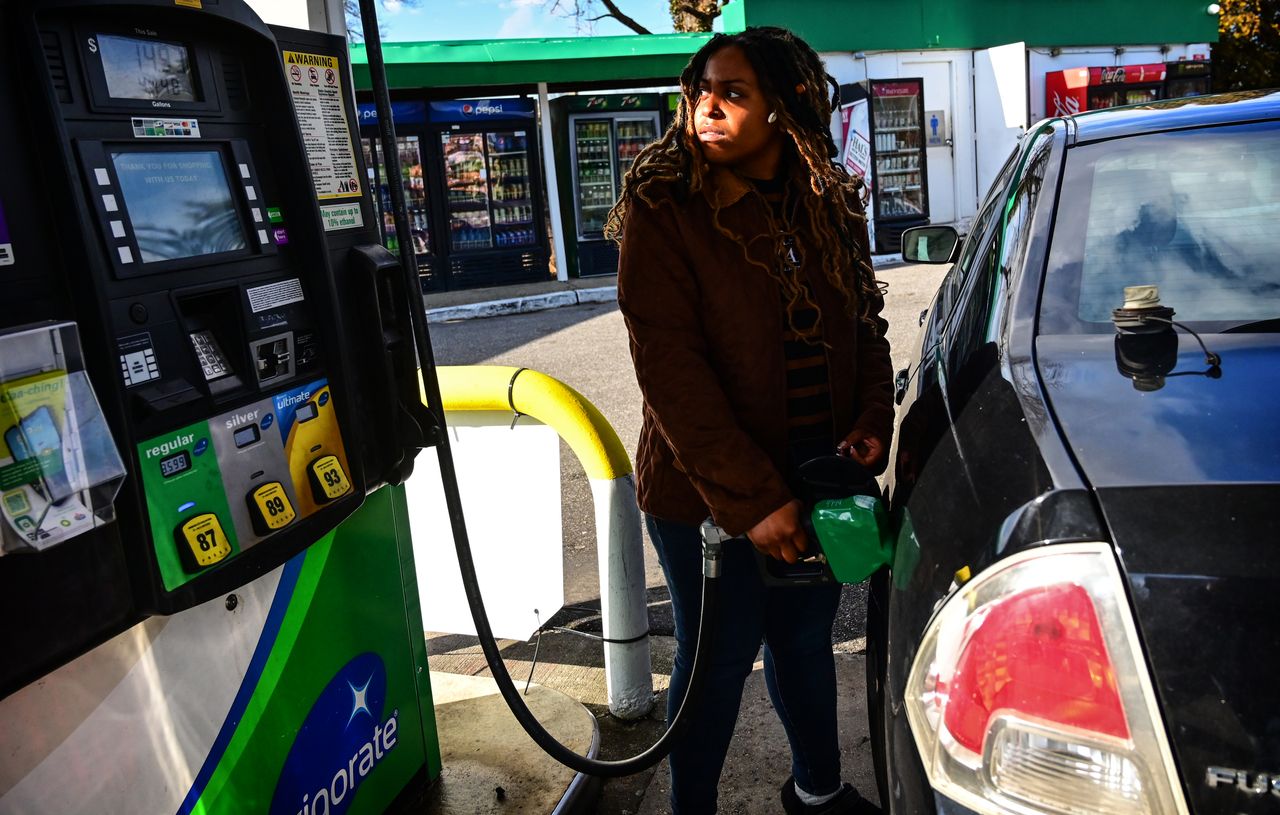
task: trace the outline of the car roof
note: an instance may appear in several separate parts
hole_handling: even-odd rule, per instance
[[[1187,127],[1228,124],[1280,118],[1280,90],[1256,90],[1158,101],[1139,105],[1091,111],[1051,120],[1053,124],[1067,128],[1069,133],[1074,132],[1074,144]]]

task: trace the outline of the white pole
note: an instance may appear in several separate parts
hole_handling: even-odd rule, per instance
[[[605,639],[605,666],[608,706],[613,715],[624,720],[635,720],[648,714],[654,706],[644,560],[640,514],[637,504],[633,475],[629,473],[611,480],[589,479],[594,498],[597,532],[597,546],[603,635]]]
[[[552,140],[551,115],[549,104],[547,82],[538,82],[538,101],[541,124],[543,164],[550,215],[553,248],[556,261],[557,281],[568,281],[568,272],[558,190],[558,180]]]

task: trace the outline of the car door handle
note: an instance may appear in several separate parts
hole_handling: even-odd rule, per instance
[[[897,372],[895,379],[895,390],[894,392],[895,404],[901,405],[905,398],[906,393],[910,380],[910,374],[908,369],[904,368]]]
[[[920,312],[918,319],[918,326],[922,326],[925,322],[928,314],[928,308]]]

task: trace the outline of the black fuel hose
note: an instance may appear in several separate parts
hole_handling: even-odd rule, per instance
[[[664,733],[650,748],[635,756],[620,760],[599,760],[580,755],[560,743],[541,724],[525,704],[506,667],[491,630],[479,588],[462,514],[451,452],[445,443],[439,447],[440,468],[463,584],[481,647],[499,690],[515,718],[529,735],[548,755],[576,772],[603,778],[614,778],[638,773],[655,765],[668,754],[674,741],[687,726],[693,708],[704,686],[714,643],[714,622],[718,608],[718,583],[723,543],[704,541],[704,570],[697,646],[688,685],[677,712]]]
[[[400,240],[400,257],[404,273],[406,294],[411,300],[411,312],[417,354],[428,405],[441,432],[435,434],[442,483],[465,591],[482,650],[502,696],[520,725],[547,754],[578,773],[605,778],[632,775],[653,766],[669,753],[673,741],[687,725],[689,713],[705,682],[706,668],[713,645],[712,630],[718,604],[717,589],[723,543],[704,541],[704,573],[698,642],[688,688],[678,710],[662,737],[646,751],[629,759],[613,761],[596,760],[581,755],[564,746],[549,733],[526,706],[506,668],[492,632],[482,600],[463,515],[456,474],[443,409],[425,315],[422,305],[415,258],[408,238],[408,221],[403,192],[397,184],[389,184],[394,221]],[[386,178],[402,178],[374,0],[359,0],[367,60],[387,170]]]

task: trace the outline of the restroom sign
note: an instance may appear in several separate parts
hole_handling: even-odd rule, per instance
[[[948,135],[945,110],[931,110],[925,112],[924,122],[927,147],[933,147],[946,146]]]

